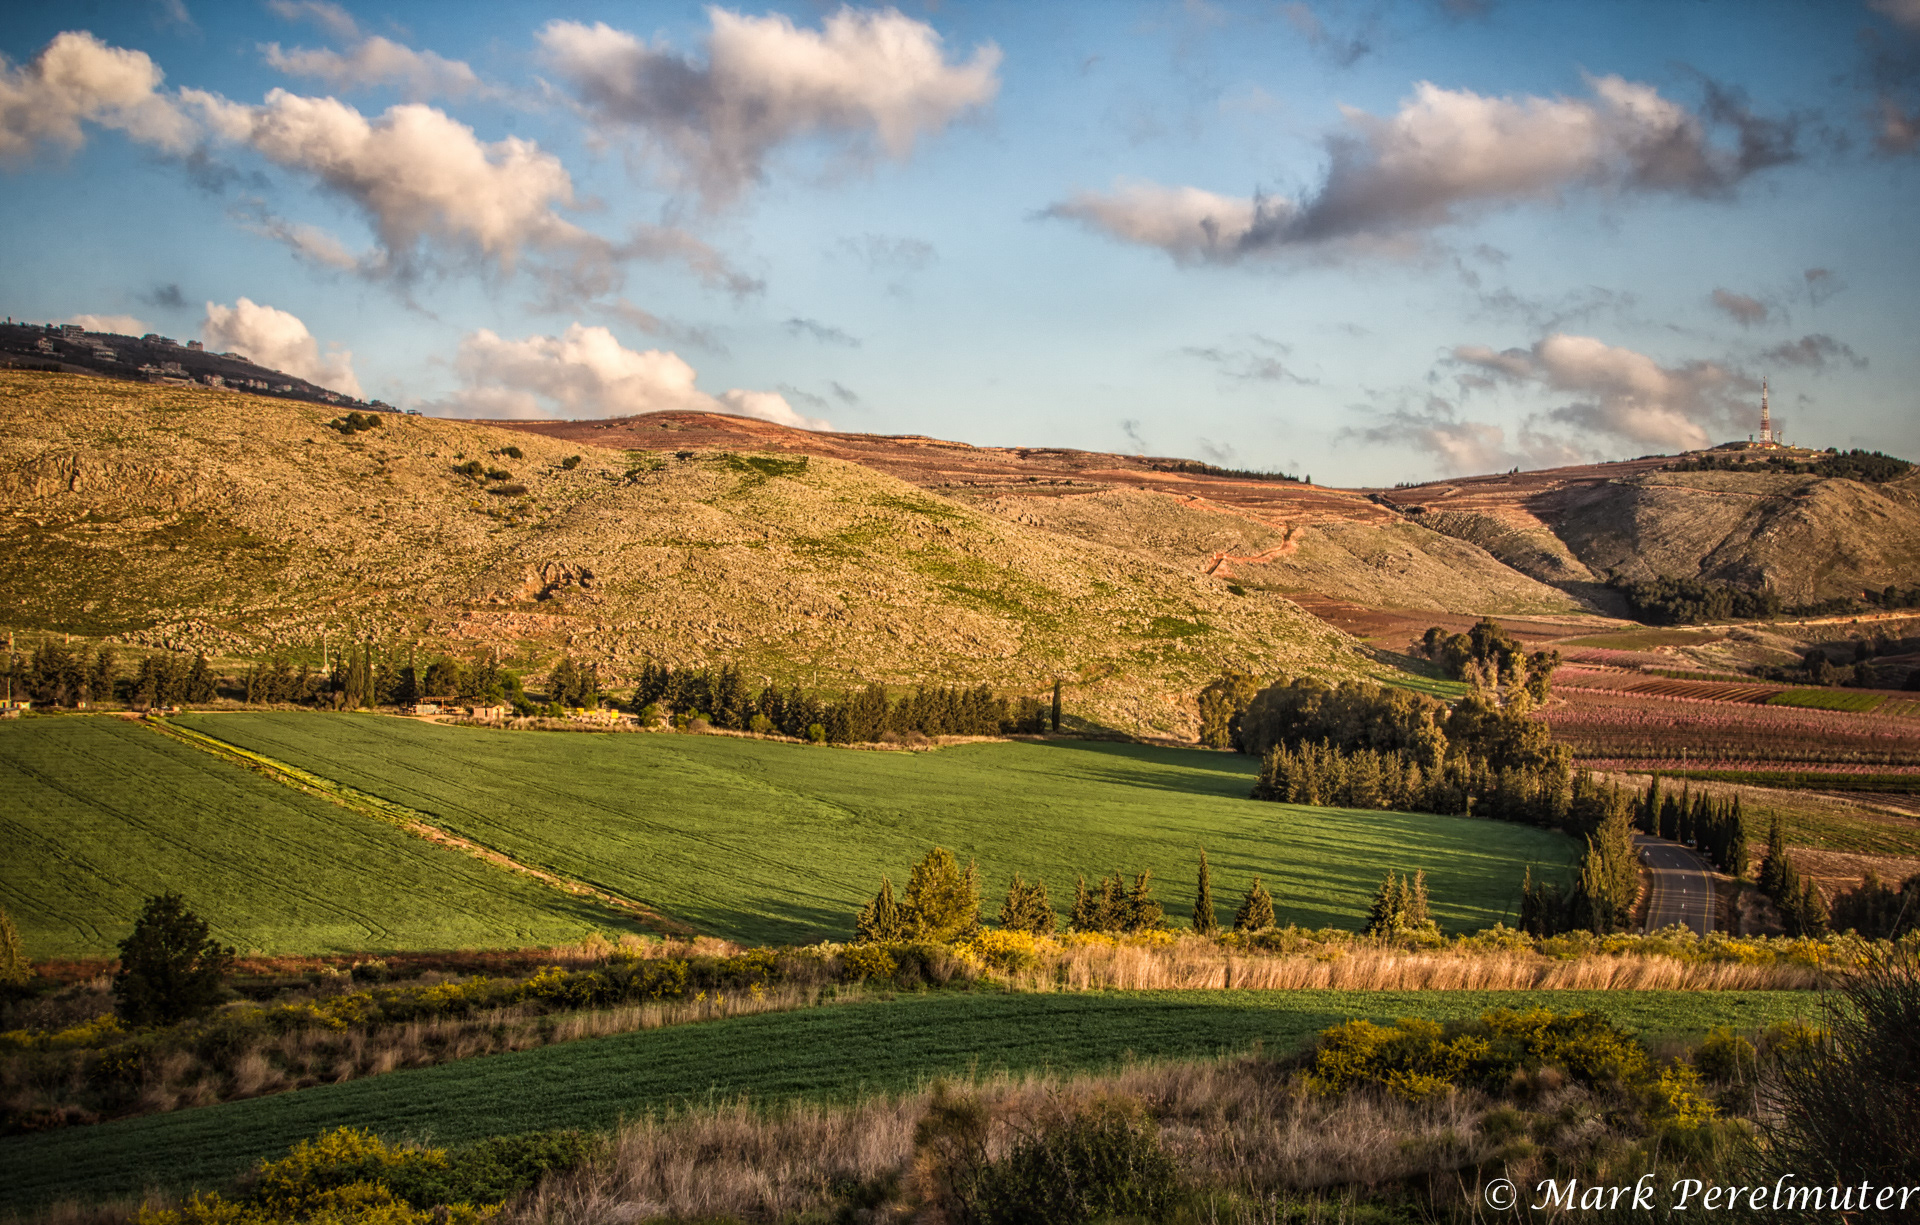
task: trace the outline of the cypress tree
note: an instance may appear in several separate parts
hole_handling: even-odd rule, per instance
[[[1084,875],[1077,877],[1075,901],[1069,924],[1073,930],[1084,932],[1098,930],[1097,921],[1097,909],[1093,899],[1089,893]]]
[[[1365,934],[1374,935],[1392,934],[1397,925],[1400,890],[1396,875],[1390,868],[1377,891],[1371,904]]]
[[[1201,848],[1197,882],[1197,894],[1193,910],[1193,930],[1199,935],[1214,935],[1219,928],[1210,889],[1210,875],[1206,852]]]
[[[884,876],[882,886],[875,896],[859,914],[856,927],[856,939],[860,942],[888,942],[898,939],[901,934],[901,917],[895,899],[890,877]]]
[[[1029,932],[1036,935],[1050,935],[1058,927],[1058,919],[1047,894],[1043,879],[1028,883],[1016,872],[999,916],[1000,925],[1004,930]]]
[[[1234,917],[1233,930],[1241,932],[1255,932],[1274,926],[1276,920],[1271,896],[1256,875]]]
[[[1766,848],[1759,874],[1758,885],[1763,892],[1779,901],[1785,897],[1787,880],[1794,872],[1786,855],[1783,826],[1779,815],[1776,811],[1771,818]]]
[[[1747,879],[1750,869],[1750,848],[1740,798],[1736,795],[1730,817],[1723,868],[1739,880]]]
[[[1138,932],[1165,929],[1166,923],[1162,906],[1151,894],[1153,872],[1149,869],[1136,875],[1134,884],[1127,894],[1124,907],[1124,917],[1120,927],[1127,932]]]
[[[1050,723],[1052,732],[1057,733],[1061,730],[1062,714],[1062,681],[1056,680],[1053,687]]]

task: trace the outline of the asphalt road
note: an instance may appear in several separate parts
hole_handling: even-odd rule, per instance
[[[1703,936],[1713,930],[1714,894],[1709,865],[1703,858],[1684,846],[1643,834],[1635,834],[1636,851],[1649,884],[1647,930],[1651,931],[1674,924],[1684,924]]]

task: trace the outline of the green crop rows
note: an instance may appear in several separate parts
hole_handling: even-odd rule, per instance
[[[604,1130],[647,1111],[726,1100],[841,1099],[913,1088],[936,1076],[1086,1070],[1138,1059],[1203,1058],[1254,1046],[1278,1055],[1300,1049],[1320,1030],[1350,1017],[1468,1017],[1491,1008],[1536,1006],[1597,1011],[1648,1037],[1696,1035],[1717,1024],[1750,1031],[1778,1019],[1818,1017],[1819,997],[1807,992],[1450,992],[1217,991],[1020,995],[939,993],[655,1030],[478,1059],[174,1113],[0,1140],[0,1205],[22,1206],[51,1199],[135,1194],[147,1185],[215,1185],[304,1137],[344,1124],[447,1144],[561,1125]]]
[[[67,717],[0,724],[0,902],[12,916],[33,959],[110,955],[148,894],[173,887],[212,923],[216,936],[246,952],[306,952],[546,945],[572,941],[616,921],[605,910],[380,822],[290,789],[132,723],[100,717]]]
[[[1468,819],[1285,806],[1247,800],[1257,763],[1231,754],[1076,741],[980,743],[925,753],[855,751],[721,736],[502,732],[368,716],[285,713],[193,716],[184,725],[422,812],[442,827],[531,864],[626,895],[708,932],[746,941],[783,943],[850,937],[854,914],[887,872],[901,888],[912,863],[936,843],[979,861],[991,914],[1012,872],[1045,878],[1057,907],[1070,907],[1076,873],[1153,870],[1167,915],[1184,924],[1192,905],[1193,873],[1201,846],[1210,854],[1216,906],[1226,918],[1255,872],[1274,892],[1280,922],[1357,928],[1386,869],[1427,871],[1436,917],[1447,929],[1476,929],[1515,915],[1523,869],[1563,871],[1573,844],[1556,832]]]
[[[1767,704],[1784,706],[1865,713],[1875,710],[1886,700],[1884,695],[1868,692],[1821,689],[1794,689],[1773,695]]]

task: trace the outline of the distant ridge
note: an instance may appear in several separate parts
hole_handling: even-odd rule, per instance
[[[206,351],[198,342],[183,343],[154,334],[138,337],[115,333],[87,331],[77,325],[0,323],[0,368],[79,374],[170,385],[195,385],[290,400],[333,405],[350,410],[398,412],[392,405],[348,396],[284,372],[259,365],[243,354]]]

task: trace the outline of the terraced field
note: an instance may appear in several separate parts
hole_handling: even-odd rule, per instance
[[[35,718],[0,725],[0,896],[33,960],[111,955],[148,894],[175,888],[212,924],[216,936],[246,952],[338,952],[428,948],[543,946],[580,940],[590,931],[620,927],[616,914],[406,833],[398,828],[276,784],[141,726],[106,717]]]
[[[1323,1028],[1349,1018],[1468,1018],[1491,1008],[1542,1006],[1595,1011],[1648,1036],[1696,1036],[1718,1024],[1749,1032],[1778,1019],[1819,1017],[1819,997],[1807,992],[1257,992],[1217,991],[1039,995],[933,994],[656,1030],[491,1057],[115,1123],[0,1139],[0,1209],[55,1199],[133,1195],[148,1186],[213,1186],[318,1131],[344,1125],[449,1144],[552,1126],[611,1129],[625,1116],[745,1097],[769,1104],[792,1099],[837,1099],[912,1089],[933,1078],[1080,1071],[1141,1059],[1200,1059],[1259,1045],[1274,1055],[1300,1050]]]
[[[254,713],[183,717],[184,725],[417,810],[443,828],[537,866],[641,902],[702,931],[758,943],[850,937],[854,915],[886,873],[901,887],[912,863],[934,844],[979,861],[991,913],[1014,871],[1046,880],[1057,907],[1070,906],[1075,875],[1151,869],[1169,916],[1185,921],[1199,848],[1210,854],[1215,900],[1226,918],[1256,872],[1274,891],[1280,922],[1356,928],[1386,869],[1427,871],[1437,919],[1449,929],[1479,928],[1516,913],[1518,885],[1528,864],[1557,869],[1568,861],[1572,843],[1557,833],[1475,820],[1409,814],[1302,808],[1249,801],[1258,763],[1233,754],[1097,742],[981,743],[922,753],[856,751],[723,736],[495,731],[365,715]]]

